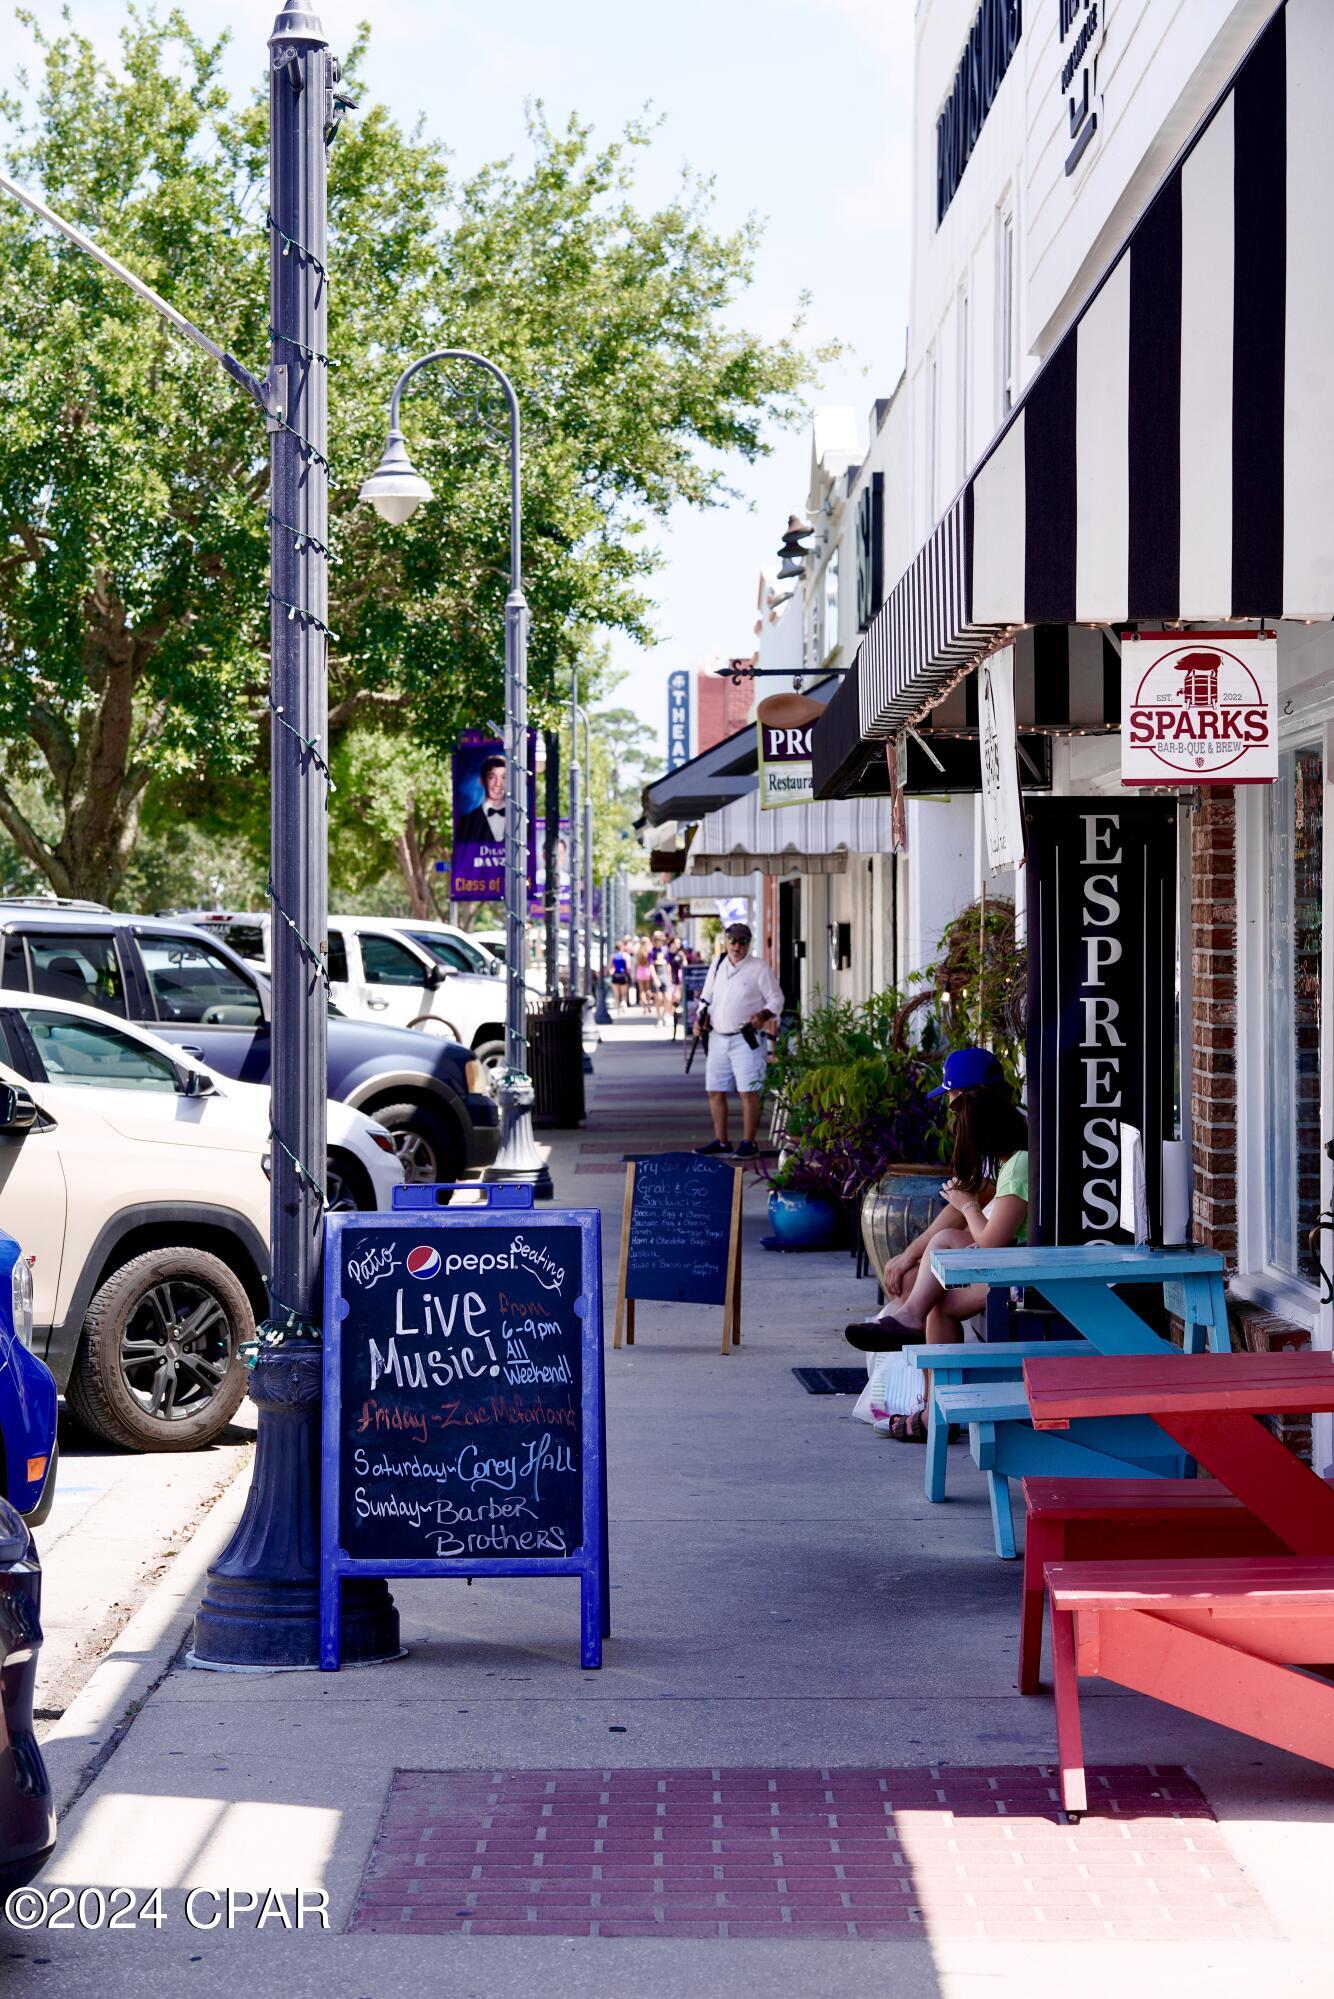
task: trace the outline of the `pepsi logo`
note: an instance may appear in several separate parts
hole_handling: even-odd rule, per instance
[[[441,1268],[441,1259],[437,1250],[429,1245],[418,1245],[409,1252],[406,1261],[407,1272],[415,1278],[424,1281],[436,1276]]]

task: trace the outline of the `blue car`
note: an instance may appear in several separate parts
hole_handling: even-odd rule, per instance
[[[56,1839],[56,1816],[49,1778],[33,1729],[33,1705],[42,1635],[40,1621],[41,1567],[29,1529],[47,1517],[55,1490],[57,1397],[54,1376],[32,1352],[32,1290],[30,1269],[18,1242],[0,1230],[0,1494],[0,1743],[0,1899],[32,1880],[52,1853]]]
[[[32,1351],[32,1280],[28,1263],[15,1239],[0,1229],[0,1454],[0,1493],[31,1527],[40,1526],[48,1515],[55,1495],[57,1455],[57,1387],[51,1371]]]

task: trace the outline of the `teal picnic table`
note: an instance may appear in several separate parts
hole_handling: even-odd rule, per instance
[[[1179,1350],[1152,1330],[1112,1288],[1126,1284],[1164,1286],[1166,1303],[1183,1321],[1186,1351],[1228,1352],[1230,1346],[1221,1256],[1214,1251],[1111,1245],[942,1250],[930,1253],[931,1270],[948,1289],[978,1283],[992,1288],[1029,1287],[1042,1295],[1078,1337],[1075,1341],[971,1344],[907,1349],[916,1364],[931,1373],[925,1482],[928,1499],[944,1498],[948,1424],[967,1422],[973,1456],[986,1475],[997,1553],[1008,1560],[1016,1554],[1009,1481],[1024,1476],[1181,1476],[1185,1460],[1162,1430],[1146,1416],[1081,1423],[1062,1435],[1034,1432],[1021,1381],[1023,1361],[1031,1356],[1176,1354]]]

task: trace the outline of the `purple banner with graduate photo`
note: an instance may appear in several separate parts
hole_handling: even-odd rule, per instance
[[[479,730],[469,730],[463,733],[453,753],[454,838],[450,869],[451,898],[456,901],[504,901],[505,841],[508,808],[508,772],[503,742]],[[535,733],[530,731],[527,762],[528,802],[527,881],[531,897],[535,871],[534,824],[535,792],[534,761]]]

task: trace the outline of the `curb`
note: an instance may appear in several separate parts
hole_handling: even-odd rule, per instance
[[[196,1530],[122,1630],[67,1709],[40,1744],[60,1820],[70,1812],[117,1749],[144,1705],[170,1670],[190,1632],[195,1608],[208,1568],[225,1547],[238,1523],[249,1488],[248,1461],[243,1460]]]

